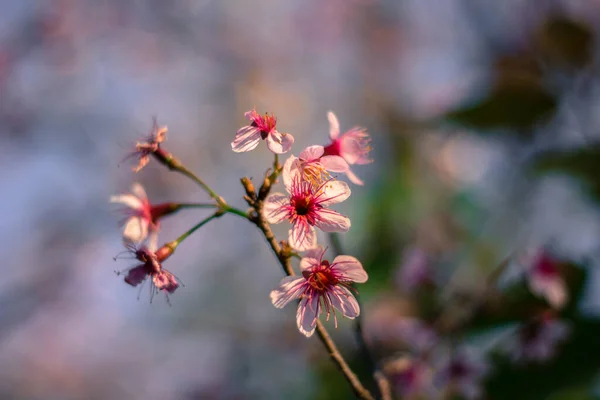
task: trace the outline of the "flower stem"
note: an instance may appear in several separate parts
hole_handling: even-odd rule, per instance
[[[180,208],[215,208],[220,207],[216,204],[212,203],[180,203],[176,205]]]
[[[172,246],[176,247],[183,241],[198,229],[205,225],[207,223],[214,219],[218,218],[224,214],[224,212],[220,210],[201,221],[193,227],[173,241],[171,242],[170,242]]]
[[[219,205],[223,206],[227,205],[226,204],[225,200],[214,191],[200,178],[181,164],[178,164],[174,169],[178,171],[184,175],[187,176],[194,181],[203,189],[208,193],[210,197],[214,199]]]
[[[261,199],[257,197],[249,179],[243,178],[242,182],[246,191],[248,204],[254,208],[255,213],[249,218],[260,230],[264,236],[285,272],[289,276],[295,275],[294,271],[291,265],[292,250],[286,244],[285,248],[278,243],[269,225],[262,215],[262,209],[263,203]],[[355,395],[362,400],[374,400],[373,396],[362,384],[359,379],[349,366],[325,328],[321,321],[317,319],[316,328],[317,334],[320,339],[326,348],[331,358],[340,370],[352,388]]]

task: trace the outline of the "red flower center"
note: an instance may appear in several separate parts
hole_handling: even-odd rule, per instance
[[[254,119],[250,126],[257,127],[260,131],[261,137],[263,140],[275,129],[276,125],[276,118],[267,114],[260,116],[256,113]]]
[[[324,156],[327,155],[334,155],[341,156],[340,152],[341,150],[340,140],[334,140],[332,143],[327,146],[324,147]]]
[[[314,268],[311,270],[307,270],[302,273],[305,278],[310,286],[314,289],[320,292],[324,292],[329,290],[332,287],[336,285],[340,282],[338,278],[334,272],[331,268],[329,263],[327,260],[323,260],[319,266]]]

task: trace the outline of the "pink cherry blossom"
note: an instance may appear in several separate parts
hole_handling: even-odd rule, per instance
[[[491,370],[491,366],[485,359],[482,354],[478,353],[474,349],[460,348],[451,353],[442,354],[436,359],[437,371],[434,381],[439,388],[445,388],[447,392],[471,400],[482,398],[483,393],[482,386],[482,382]]]
[[[231,145],[233,152],[245,152],[253,150],[261,140],[266,140],[268,149],[276,154],[282,154],[288,152],[294,142],[294,138],[292,135],[278,132],[276,128],[276,117],[267,113],[263,115],[258,114],[254,109],[245,113],[245,117],[251,121],[250,125],[244,126],[238,130]]]
[[[330,111],[327,115],[330,125],[330,138],[332,142],[328,145],[324,147],[324,152],[325,156],[340,156],[350,165],[356,164],[361,165],[373,162],[368,156],[371,150],[370,143],[370,136],[363,127],[354,127],[342,134],[340,134],[339,122],[334,113]],[[349,169],[345,171],[350,181],[358,185],[363,185],[363,181],[359,178]]]
[[[318,185],[324,181],[331,179],[329,172],[345,172],[349,170],[349,165],[342,157],[335,155],[324,155],[324,147],[317,145],[307,147],[307,148],[301,152],[298,158],[292,155],[288,158],[284,164],[282,176],[285,182],[287,179],[286,185],[289,185],[291,180],[297,175],[300,175],[301,179],[310,181],[314,184]]]
[[[558,344],[563,341],[568,337],[570,330],[567,324],[549,315],[545,314],[519,326],[516,331],[507,341],[503,348],[514,361],[536,361],[540,362],[549,360],[553,357],[556,351]]]
[[[279,223],[287,219],[293,226],[289,231],[289,245],[300,252],[316,247],[317,242],[315,226],[326,232],[348,232],[351,223],[349,218],[330,209],[326,206],[342,202],[350,196],[350,190],[347,184],[341,181],[331,180],[324,182],[317,186],[296,176],[291,182],[287,181],[286,188],[290,196],[280,193],[271,194],[265,201],[263,211],[266,221],[273,224]]]
[[[355,257],[345,255],[337,256],[332,263],[323,259],[324,249],[320,247],[307,252],[300,262],[301,276],[289,276],[283,279],[278,287],[269,294],[274,306],[280,309],[295,299],[300,299],[297,311],[297,324],[299,331],[309,338],[314,332],[317,319],[322,312],[326,313],[328,319],[333,314],[336,328],[337,324],[335,309],[339,310],[346,318],[353,319],[359,315],[360,311],[358,302],[352,293],[351,282],[362,283],[367,282],[368,276],[361,264]]]
[[[151,296],[161,291],[170,294],[174,293],[180,284],[175,276],[167,270],[162,267],[162,263],[173,253],[173,248],[166,245],[155,251],[150,247],[143,246],[137,247],[135,244],[126,242],[126,246],[128,250],[136,259],[142,263],[127,270],[124,281],[130,285],[135,287],[141,284],[150,276],[152,291]]]
[[[153,218],[152,211],[153,208],[149,200],[143,187],[138,183],[133,183],[131,190],[131,194],[126,194],[111,196],[110,202],[124,204],[127,207],[122,211],[127,215],[122,222],[124,228],[123,235],[124,239],[137,243],[145,241],[149,236],[154,237],[157,235],[159,228],[159,221]]]
[[[558,261],[545,250],[541,249],[536,251],[534,255],[527,262],[526,269],[528,285],[531,291],[538,296],[545,298],[552,307],[559,309],[563,307],[568,299],[568,293],[566,284],[560,273],[558,266]]]
[[[151,132],[145,140],[136,144],[136,149],[127,158],[138,158],[138,164],[133,169],[134,172],[139,172],[143,167],[147,165],[150,159],[150,155],[159,151],[160,151],[160,144],[166,140],[166,134],[168,130],[166,126],[158,126],[156,119],[153,119],[153,127]]]

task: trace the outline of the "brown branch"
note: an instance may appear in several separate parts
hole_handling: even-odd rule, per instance
[[[264,200],[270,191],[272,184],[276,181],[280,168],[277,164],[276,159],[274,171],[272,174],[266,176],[257,195],[250,179],[246,177],[241,180],[243,186],[246,192],[246,196],[244,197],[253,210],[249,218],[261,231],[273,251],[287,276],[291,276],[295,275],[294,271],[291,265],[292,250],[286,242],[278,243],[268,223],[263,217],[262,212]],[[343,374],[350,385],[355,395],[362,400],[374,400],[373,396],[362,384],[356,375],[351,369],[345,360],[321,321],[317,319],[316,330],[318,336],[324,345],[328,352],[330,357]]]

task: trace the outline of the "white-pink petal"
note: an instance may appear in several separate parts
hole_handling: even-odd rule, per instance
[[[364,182],[349,169],[346,172],[346,174],[349,180],[353,183],[360,186],[364,185]]]
[[[280,133],[276,130],[272,130],[267,136],[266,140],[268,149],[276,154],[282,154],[288,152],[291,148],[294,142],[294,138],[291,134]]]
[[[323,209],[316,211],[317,217],[315,224],[320,229],[325,232],[346,232],[350,229],[351,223],[349,218],[341,214],[329,209]]]
[[[345,182],[336,180],[331,180],[323,184],[325,185],[322,187],[323,192],[319,198],[319,203],[324,206],[339,203],[345,200],[350,196],[351,192],[349,186]]]
[[[320,310],[319,297],[315,296],[313,297],[304,297],[300,302],[297,310],[297,314],[296,319],[298,328],[301,333],[307,337],[311,337],[315,330],[317,318],[319,314]]]
[[[313,145],[308,147],[301,152],[299,156],[300,159],[306,161],[311,161],[318,160],[324,153],[324,147],[320,145]]]
[[[244,126],[238,130],[235,137],[233,142],[231,142],[231,147],[234,152],[245,152],[250,151],[257,147],[261,139],[261,134],[259,129],[255,127],[251,126]]]
[[[327,114],[327,117],[329,121],[330,125],[330,133],[329,135],[332,140],[336,140],[339,135],[340,131],[339,125],[339,122],[336,116],[333,112],[329,111]]]
[[[315,247],[317,243],[316,231],[314,227],[305,222],[300,221],[300,222],[295,223],[289,231],[289,243],[292,248],[298,251],[303,251],[308,250]]]
[[[335,258],[331,264],[331,268],[334,269],[342,274],[346,280],[349,280],[358,283],[363,283],[368,280],[368,276],[362,265],[359,260],[354,257],[346,255],[340,255]]]
[[[321,261],[319,256],[315,257],[305,256],[300,261],[299,266],[301,271],[303,271],[319,266]],[[309,250],[313,252],[314,249]]]
[[[128,219],[126,223],[124,228],[123,237],[135,243],[139,243],[145,240],[148,234],[148,221],[144,218],[133,216]]]
[[[133,195],[134,195],[138,198],[143,201],[147,199],[147,195],[142,185],[136,182],[137,183],[132,184],[131,190]]]
[[[291,192],[292,182],[293,184],[294,179],[300,179],[301,170],[300,169],[300,163],[299,159],[292,155],[285,161],[283,166],[282,175],[283,182],[285,187],[288,192]]]
[[[356,299],[350,291],[346,288],[342,286],[336,286],[333,292],[329,292],[329,297],[334,307],[341,311],[344,316],[350,319],[356,318],[360,313],[360,308],[358,303]]]
[[[350,167],[348,163],[342,157],[335,155],[330,155],[321,157],[320,162],[321,164],[326,170],[334,172],[338,172],[342,173],[348,171]]]
[[[128,207],[137,210],[143,208],[143,204],[141,200],[137,197],[133,195],[129,194],[122,195],[110,196],[110,203],[119,203],[123,204]]]
[[[281,193],[273,193],[266,198],[263,208],[263,213],[264,217],[268,223],[273,224],[280,223],[289,216],[288,205],[289,207],[289,197]]]
[[[278,287],[271,291],[270,296],[271,300],[273,304],[276,308],[282,308],[290,302],[300,297],[304,291],[303,284],[306,280],[302,277],[294,276],[288,276],[283,278]]]
[[[534,275],[529,280],[529,285],[532,292],[541,297],[545,297],[552,307],[559,309],[564,306],[568,299],[568,294],[566,286],[562,278],[557,276],[548,278],[544,277],[539,277]]]
[[[317,246],[305,252],[303,258],[312,258],[318,260],[314,263],[318,263],[317,264],[321,261],[323,256],[325,252],[325,248],[321,245],[317,245]]]

